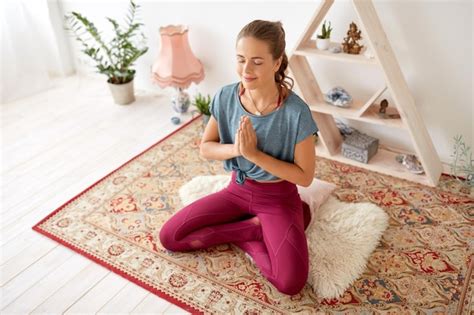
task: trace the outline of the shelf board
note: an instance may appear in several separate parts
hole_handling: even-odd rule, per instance
[[[378,64],[375,58],[368,59],[363,55],[363,51],[361,54],[355,55],[342,52],[338,53],[332,53],[328,50],[321,50],[316,48],[316,40],[309,40],[307,44],[300,48],[294,51],[293,54],[297,55],[306,56],[316,56],[333,60],[340,61],[365,64],[378,65]],[[341,43],[331,42],[329,47],[340,46]]]
[[[385,119],[379,118],[378,113],[377,115],[379,105],[375,104],[371,105],[369,109],[361,116],[359,116],[361,108],[365,105],[363,102],[354,99],[350,107],[344,108],[328,104],[325,102],[316,101],[308,102],[311,111],[318,112],[349,119],[355,120],[386,126],[402,129],[406,129],[407,128],[403,123],[401,119]],[[388,113],[392,113],[391,111]]]
[[[385,149],[383,146],[379,146],[377,153],[370,159],[368,164],[362,163],[351,159],[345,158],[339,150],[339,153],[335,155],[330,155],[320,140],[315,145],[316,155],[343,163],[366,169],[384,174],[386,174],[430,186],[433,186],[426,174],[415,174],[411,173],[401,164],[395,160],[395,156],[401,153],[403,153]]]
[[[358,118],[358,119],[362,121],[371,122],[375,124],[379,124],[396,128],[403,129],[407,129],[406,124],[405,126],[400,118],[392,119],[386,119],[380,118],[378,114],[379,104],[372,104],[363,115]],[[393,108],[387,108],[387,114],[398,114],[397,110]]]

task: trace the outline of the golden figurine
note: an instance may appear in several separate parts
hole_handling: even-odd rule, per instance
[[[343,52],[351,54],[359,54],[362,49],[364,46],[357,43],[362,37],[360,36],[361,32],[362,31],[358,30],[357,25],[353,22],[352,22],[349,29],[347,32],[348,36],[344,38],[344,43],[341,44],[343,51]]]

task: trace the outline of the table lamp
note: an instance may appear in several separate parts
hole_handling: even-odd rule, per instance
[[[195,57],[189,45],[188,38],[188,27],[184,25],[171,25],[159,28],[161,39],[161,48],[158,57],[152,67],[152,82],[159,85],[161,88],[172,87],[176,89],[176,93],[172,99],[172,105],[174,110],[180,114],[186,112],[190,105],[190,101],[188,93],[184,91],[193,82],[196,84],[204,79],[204,70],[200,60]]]

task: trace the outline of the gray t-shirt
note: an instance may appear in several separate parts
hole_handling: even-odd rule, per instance
[[[235,140],[235,135],[240,123],[240,117],[244,115],[249,116],[257,136],[257,149],[277,159],[292,163],[294,162],[294,155],[295,145],[310,136],[317,133],[318,127],[313,119],[308,105],[297,95],[292,90],[279,109],[268,114],[260,116],[255,115],[246,111],[239,98],[239,82],[223,86],[213,98],[210,105],[210,111],[217,121],[220,140],[221,144],[233,144]],[[243,157],[239,156],[224,161],[224,170],[229,171],[236,170],[236,180],[237,184],[243,184],[246,178],[257,180],[275,180],[279,178],[261,168]]]

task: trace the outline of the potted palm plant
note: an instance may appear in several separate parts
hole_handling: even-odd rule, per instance
[[[321,34],[317,35],[316,44],[317,48],[322,50],[326,50],[329,48],[330,42],[330,35],[332,30],[331,26],[331,22],[328,23],[328,26],[326,26],[326,21],[323,22]]]
[[[105,41],[95,26],[89,19],[77,12],[73,11],[65,15],[66,29],[72,33],[82,46],[82,52],[94,60],[98,73],[104,74],[108,77],[107,81],[115,103],[123,105],[131,103],[135,101],[133,82],[135,74],[134,63],[138,58],[147,52],[148,48],[145,44],[146,38],[144,34],[140,33],[140,41],[137,40],[139,29],[144,24],[136,22],[136,14],[139,7],[131,0],[128,14],[125,20],[126,24],[124,27],[120,26],[116,20],[107,17],[107,20],[112,24],[115,35],[109,42]]]

